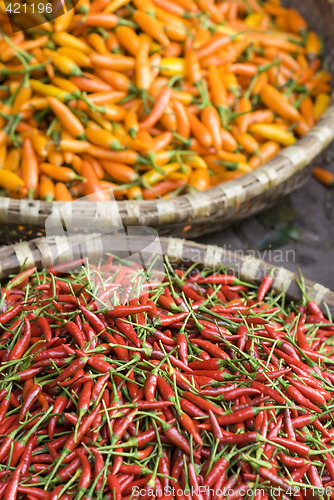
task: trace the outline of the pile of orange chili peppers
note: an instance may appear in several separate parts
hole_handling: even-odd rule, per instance
[[[279,0],[231,0],[227,1],[199,0],[79,0],[75,8],[53,20],[48,20],[48,13],[35,15],[39,27],[12,33],[4,3],[0,11],[0,71],[2,79],[0,89],[0,183],[4,195],[62,201],[69,201],[88,194],[98,201],[109,200],[112,194],[118,199],[151,199],[174,196],[194,190],[205,190],[222,182],[240,177],[275,156],[281,148],[292,144],[315,124],[330,102],[330,75],[322,66],[322,42],[315,32],[309,30],[306,20],[295,10],[281,7]]]

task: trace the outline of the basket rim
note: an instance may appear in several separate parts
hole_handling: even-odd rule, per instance
[[[176,212],[178,223],[185,223],[190,220],[205,218],[216,215],[218,210],[222,217],[233,207],[238,207],[250,203],[254,198],[262,195],[267,191],[273,192],[286,184],[289,179],[305,170],[316,156],[329,145],[334,138],[334,98],[331,104],[319,121],[304,137],[299,139],[295,144],[282,150],[270,161],[237,179],[221,183],[205,191],[182,195],[171,199],[143,200],[124,200],[116,201],[117,208],[123,220],[131,220],[136,223],[142,224],[148,221],[152,224],[163,225],[173,223]],[[16,214],[15,223],[23,223],[34,226],[39,225],[56,209],[63,205],[63,202],[48,202],[40,200],[14,199],[6,197],[0,197],[0,223],[11,224],[11,214]],[[110,219],[110,206],[115,205],[115,201],[93,202],[79,200],[73,202],[77,207],[77,212],[86,209],[85,217],[102,220]],[[283,192],[287,193],[293,190],[294,186],[290,184]]]
[[[298,301],[303,297],[298,282],[299,276],[283,267],[274,266],[249,254],[244,255],[239,251],[232,251],[216,245],[207,245],[179,238],[167,237],[159,237],[159,243],[164,256],[168,256],[172,264],[188,267],[196,262],[201,267],[216,269],[220,266],[227,267],[227,272],[234,275],[247,282],[259,284],[265,275],[271,272],[274,279],[272,287],[278,293],[284,291],[290,301]],[[59,256],[59,249],[64,248],[64,244],[69,242],[66,236],[55,236],[51,238],[41,237],[25,242],[0,247],[0,279],[4,279],[11,274],[33,267],[43,268],[50,267],[52,250],[56,251]],[[88,235],[77,235],[71,240],[71,244],[80,244],[80,249],[84,248],[84,255],[89,255],[91,247],[94,257],[103,255],[111,249],[110,242],[112,242],[113,251],[121,253],[124,248],[124,241],[115,239],[109,240],[105,235],[92,234]],[[308,297],[321,305],[327,304],[330,311],[334,314],[334,292],[318,283],[304,279],[305,290]],[[147,237],[137,236],[135,240],[131,240],[131,248],[138,251],[146,247],[145,252],[147,252]],[[71,249],[67,260],[71,260],[72,252]],[[93,238],[94,244],[90,245]],[[66,254],[62,260],[66,260]],[[135,249],[133,245],[138,245]]]

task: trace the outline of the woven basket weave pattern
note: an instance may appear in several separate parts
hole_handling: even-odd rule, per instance
[[[204,245],[182,239],[161,237],[160,242],[163,253],[168,256],[172,264],[188,267],[195,263],[199,263],[199,267],[211,268],[215,269],[219,266],[228,267],[228,272],[248,282],[258,284],[267,273],[274,267],[250,255],[243,256],[238,253],[213,245]],[[41,238],[9,246],[0,247],[0,280],[21,270],[36,266],[40,269],[51,265],[50,255],[58,254],[60,249],[64,248],[67,242],[66,238],[58,235],[51,239]],[[94,258],[105,255],[106,250],[110,251],[110,241],[113,245],[113,251],[121,257],[124,246],[123,240],[113,239],[108,241],[106,234],[102,237],[98,235],[78,235],[71,243],[80,243],[85,255],[91,256],[93,250]],[[274,268],[273,273],[274,278],[273,289],[278,293],[285,291],[289,300],[298,301],[302,298],[299,286],[297,282],[300,278],[293,273],[283,268]],[[305,288],[307,295],[321,305],[325,303],[334,314],[334,293],[322,285],[305,280]],[[140,251],[145,245],[145,239],[138,237],[134,243],[131,239],[131,251]],[[62,261],[71,260],[71,252],[62,254]]]

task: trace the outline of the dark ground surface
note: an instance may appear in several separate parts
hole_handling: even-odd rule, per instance
[[[198,238],[196,241],[207,244],[215,244],[231,250],[248,253],[269,262],[274,265],[285,267],[295,272],[300,269],[305,277],[334,290],[334,188],[326,188],[311,177],[302,188],[283,200],[279,205],[268,211],[237,224],[228,229]],[[327,153],[326,159],[330,165],[330,169],[334,172],[334,154]]]

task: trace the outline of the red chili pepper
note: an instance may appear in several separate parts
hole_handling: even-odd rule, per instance
[[[218,459],[216,463],[214,465],[205,479],[203,486],[207,488],[210,488],[225,471],[229,464],[229,461],[222,457],[222,458]]]
[[[80,304],[80,309],[86,318],[89,323],[90,323],[97,334],[105,333],[106,329],[106,328],[104,324],[98,316],[93,312],[88,309],[84,306]]]
[[[288,381],[302,393],[306,398],[311,399],[316,404],[320,406],[326,403],[326,400],[324,396],[316,389],[308,386],[297,380],[292,378],[293,377],[286,377]]]
[[[264,467],[260,467],[259,470],[259,474],[265,479],[273,486],[275,487],[279,487],[284,491],[289,491],[291,488],[288,482],[283,478],[276,475],[272,472]]]
[[[41,329],[47,342],[51,342],[52,338],[52,332],[49,323],[45,317],[41,316],[39,316],[37,320],[37,323],[38,325]]]
[[[53,387],[57,385],[60,382],[65,380],[75,373],[77,371],[84,367],[88,360],[87,356],[85,354],[85,357],[81,357],[77,359],[76,359],[60,373],[54,381],[49,384],[49,387]]]
[[[265,296],[269,290],[274,280],[272,276],[269,274],[267,274],[263,279],[258,289],[257,299],[259,303],[263,301]]]
[[[21,312],[22,308],[22,304],[18,304],[11,309],[0,315],[0,324],[4,325],[7,323],[17,315]]]
[[[275,371],[269,372],[266,371],[264,376],[260,371],[255,374],[255,377],[256,381],[262,382],[266,382],[269,378],[270,380],[274,380],[291,372],[291,368],[287,368],[279,370]]]
[[[195,338],[197,339],[191,339],[191,343],[192,343],[200,347],[205,350],[209,354],[215,358],[222,359],[224,360],[229,358],[229,356],[221,349],[217,346],[205,340],[199,339]]]
[[[137,334],[131,324],[130,324],[125,321],[125,317],[124,319],[120,318],[117,318],[115,322],[116,325],[121,332],[138,348],[142,347],[141,346],[141,343],[139,339]]]
[[[98,398],[100,395],[103,388],[107,382],[109,378],[109,372],[98,379],[93,388],[91,394],[91,400],[95,402]]]
[[[27,318],[25,317],[24,316],[25,330],[23,336],[18,340],[12,349],[9,356],[9,360],[11,361],[20,359],[24,354],[28,348],[30,343],[31,337],[31,326]]]
[[[188,466],[189,476],[190,483],[193,491],[193,496],[192,496],[194,500],[204,500],[204,498],[201,492],[200,491],[200,487],[195,469],[192,463],[191,462]]]
[[[289,456],[281,452],[279,456],[280,461],[286,466],[292,468],[297,468],[302,467],[306,465],[305,459],[299,457],[295,457]]]
[[[122,496],[121,488],[118,480],[116,476],[109,473],[108,475],[107,473],[107,478],[108,484],[113,496],[111,497],[115,500],[121,500]]]
[[[82,258],[80,259],[74,260],[69,262],[61,263],[63,264],[58,264],[54,266],[49,268],[48,270],[50,274],[54,274],[56,276],[66,273],[70,270],[78,267],[84,265],[85,261],[86,260]]]
[[[78,450],[76,451],[77,455],[81,461],[81,465],[82,471],[78,484],[78,490],[81,495],[85,493],[90,483],[91,479],[91,467],[87,457],[82,451]]]
[[[321,413],[322,411],[320,408],[315,405],[308,399],[295,387],[290,385],[286,390],[288,396],[301,406],[315,412]]]
[[[114,308],[115,309],[108,310],[108,315],[111,317],[119,318],[120,317],[124,317],[140,313],[150,311],[148,310],[152,307],[149,305],[141,305],[129,306],[119,305]]]
[[[310,450],[308,446],[302,443],[300,443],[296,441],[292,441],[288,439],[276,437],[270,437],[269,439],[272,441],[285,447],[291,452],[295,453],[299,456],[303,456],[307,457],[309,454]]]
[[[194,423],[190,416],[187,413],[183,412],[178,415],[178,420],[182,426],[189,434],[193,436],[194,440],[201,446],[203,445],[203,442],[201,437],[200,436],[199,432],[198,432]]]
[[[202,278],[200,274],[192,278],[191,281],[193,281],[200,284],[214,284],[229,285],[233,285],[238,280],[232,275],[225,275],[221,274],[223,275],[215,275],[209,276],[205,278]]]
[[[191,451],[189,443],[185,437],[174,427],[171,425],[167,423],[163,424],[162,425],[164,434],[173,444],[182,450],[189,455],[190,455]],[[194,456],[198,456],[198,453],[196,451],[192,451]]]
[[[291,473],[291,478],[293,481],[300,482],[303,477],[307,472],[311,465],[310,461],[309,463],[307,463],[303,466],[302,467],[298,467],[296,470]]]
[[[111,444],[114,444],[121,439],[128,426],[132,423],[138,411],[138,409],[134,409],[133,411],[124,417],[122,417],[116,421],[116,422],[113,429],[113,434],[111,437]]]
[[[201,409],[205,411],[209,411],[210,410],[215,414],[220,416],[224,415],[224,411],[223,409],[204,399],[200,396],[194,394],[188,391],[186,391],[183,395],[186,399]]]
[[[21,472],[21,471],[23,464],[22,464],[17,467],[16,468],[14,472],[12,473],[11,478],[4,492],[4,500],[15,500],[17,496],[17,494],[19,483]]]
[[[79,410],[79,416],[78,414],[79,422],[84,415],[85,415],[89,408],[90,404],[91,395],[92,391],[91,386],[91,381],[88,381],[84,383],[84,384],[79,395],[79,397],[77,405],[77,410]]]
[[[282,405],[285,405],[286,403],[285,399],[274,389],[257,381],[252,381],[251,383],[251,387],[258,390],[263,394],[269,396],[273,399],[278,403]]]
[[[25,416],[34,403],[38,399],[40,395],[42,390],[40,385],[36,384],[33,384],[30,388],[24,400],[19,414],[19,418],[20,420],[24,419]]]
[[[102,454],[95,448],[92,449],[92,450],[94,457],[94,476],[93,474],[94,481],[99,475],[99,477],[96,484],[96,490],[99,491],[101,490],[103,483],[103,475],[99,474],[102,470],[104,466],[104,460]]]
[[[228,444],[236,444],[234,445],[243,444],[248,444],[257,442],[258,438],[258,433],[253,431],[251,432],[245,432],[241,434],[233,434],[225,435],[225,433],[221,439],[220,437],[220,442],[225,445]]]
[[[69,332],[76,342],[80,348],[83,348],[86,344],[86,342],[83,336],[83,334],[75,323],[71,321],[68,321],[65,325],[66,330]]]
[[[37,442],[37,436],[33,436],[28,440],[22,455],[20,463],[22,476],[24,476],[28,474],[30,462],[31,462],[31,456],[34,448]]]
[[[323,314],[320,307],[318,305],[315,301],[312,300],[307,303],[307,312],[311,315],[317,316],[322,319],[324,318]]]

